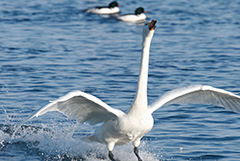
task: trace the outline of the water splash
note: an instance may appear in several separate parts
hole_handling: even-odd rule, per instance
[[[26,153],[39,157],[45,160],[81,160],[92,161],[90,160],[99,161],[108,160],[107,151],[106,146],[98,143],[91,143],[81,140],[82,134],[76,133],[75,130],[80,126],[74,125],[65,127],[55,126],[57,125],[51,126],[42,124],[41,127],[26,125],[21,126],[21,127],[14,137],[12,137],[13,132],[17,126],[0,125],[0,151],[1,151],[10,146],[12,146],[11,149],[18,147]],[[136,158],[133,152],[133,148],[131,144],[129,144],[122,146],[118,146],[113,150],[115,157],[121,160],[129,161],[136,160]],[[143,143],[140,148],[140,154],[144,160],[153,161],[157,160],[155,154],[151,154],[148,149],[144,142]]]

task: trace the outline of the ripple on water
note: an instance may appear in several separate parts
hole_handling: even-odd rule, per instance
[[[0,151],[1,159],[30,160],[107,160],[107,156],[105,146],[81,142],[80,137],[92,133],[94,128],[87,125],[80,125],[58,113],[50,113],[35,119],[27,123],[29,127],[34,127],[39,130],[26,129],[21,132],[21,136],[12,139],[10,129],[40,107],[72,90],[80,90],[93,94],[112,106],[126,111],[131,104],[135,94],[141,53],[141,25],[129,24],[117,21],[115,18],[83,13],[84,8],[102,4],[100,2],[68,0],[54,1],[39,0],[31,1],[4,1],[0,2],[0,34],[2,38],[0,45],[1,54],[0,61],[0,119]],[[158,23],[151,47],[148,94],[150,104],[154,101],[163,93],[175,88],[193,84],[206,84],[225,89],[239,94],[239,75],[240,69],[239,42],[240,38],[239,33],[239,2],[228,0],[180,1],[171,0],[167,1],[141,1],[143,2],[123,1],[119,2],[121,6],[122,14],[132,12],[136,6],[143,6],[148,12],[148,19],[157,19]],[[195,105],[174,105],[159,109],[154,113],[155,125],[152,131],[145,136],[141,145],[140,155],[146,160],[239,160],[239,116],[218,107]],[[116,157],[122,160],[135,160],[131,144],[114,149]],[[51,129],[52,133],[43,130],[44,128]]]

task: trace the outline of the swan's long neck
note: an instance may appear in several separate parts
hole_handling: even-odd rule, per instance
[[[148,36],[143,38],[142,51],[141,65],[139,77],[138,84],[137,92],[133,103],[131,108],[129,111],[129,113],[145,113],[147,109],[148,104],[147,97],[147,90],[148,74],[149,62],[150,46],[152,38],[152,35]]]

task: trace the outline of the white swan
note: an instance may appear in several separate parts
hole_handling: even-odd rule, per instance
[[[138,159],[138,161],[142,160],[138,153],[138,147],[143,136],[152,129],[154,123],[152,113],[159,108],[165,105],[180,103],[196,103],[214,105],[225,107],[227,109],[240,113],[240,97],[224,90],[202,85],[189,86],[189,87],[177,89],[166,93],[150,106],[148,106],[147,99],[147,91],[148,69],[150,45],[155,29],[156,20],[153,20],[145,25],[144,24],[143,31],[142,56],[140,73],[138,83],[138,87],[134,101],[131,107],[127,113],[125,113],[117,109],[111,107],[94,96],[80,91],[74,91],[50,103],[39,110],[31,116],[28,120],[39,116],[51,111],[58,111],[82,123],[87,122],[92,125],[103,122],[103,125],[95,131],[95,133],[87,138],[88,140],[95,141],[106,144],[109,152],[109,158],[113,161],[114,157],[112,151],[115,145],[121,145],[132,142],[134,146],[134,152]]]

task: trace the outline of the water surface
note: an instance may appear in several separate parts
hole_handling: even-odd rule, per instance
[[[81,137],[92,133],[95,128],[88,125],[82,125],[58,113],[49,113],[26,123],[26,127],[17,134],[16,138],[11,138],[12,129],[19,123],[40,107],[72,90],[81,90],[94,95],[113,107],[126,111],[130,106],[135,94],[139,70],[141,51],[141,34],[142,26],[137,24],[131,24],[118,21],[113,17],[87,14],[82,11],[89,7],[108,4],[109,1],[45,0],[24,1],[2,0],[0,4],[0,49],[1,53],[0,62],[0,130],[0,160],[108,160],[105,145],[88,143],[81,141]],[[211,0],[194,1],[186,0],[151,1],[147,0],[140,2],[124,0],[120,2],[122,14],[132,12],[140,5],[150,12],[147,14],[148,20],[154,19],[158,20],[157,26],[151,47],[148,93],[149,105],[165,92],[180,87],[196,84],[205,84],[224,89],[240,95],[239,65],[240,59],[240,1],[222,0],[217,1]],[[201,105],[172,105],[160,109],[154,113],[155,125],[151,132],[146,134],[140,147],[140,154],[144,160],[169,160],[173,161],[186,160],[239,160],[240,130],[240,115],[230,112],[218,107]],[[115,147],[114,154],[121,160],[137,160],[132,151],[132,145],[128,144],[124,146]]]

